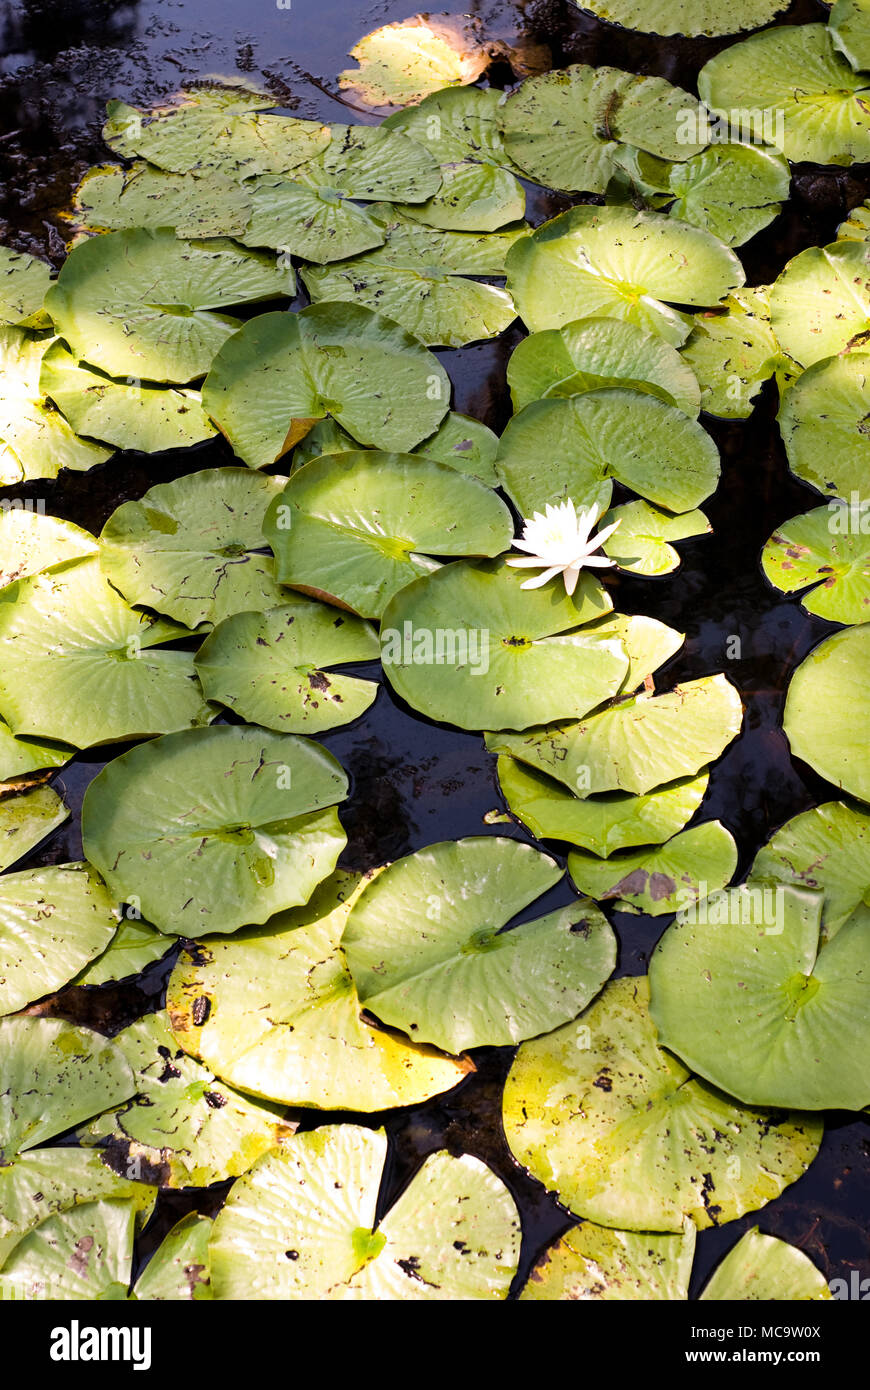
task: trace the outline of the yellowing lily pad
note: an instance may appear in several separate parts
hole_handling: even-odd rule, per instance
[[[870,352],[855,351],[817,361],[785,391],[778,417],[791,471],[827,496],[863,501],[870,462],[870,443],[866,431],[866,394],[870,380]],[[862,513],[859,506],[857,520],[849,522],[850,528],[857,526],[860,535]]]
[[[339,73],[339,85],[372,106],[403,106],[416,102],[441,89],[475,82],[489,63],[486,47],[477,39],[470,17],[459,15],[419,15],[411,19],[380,27],[359,40],[349,52],[360,67]]]
[[[808,611],[831,621],[854,624],[870,621],[870,533],[864,535],[850,527],[852,519],[848,506],[831,503],[785,522],[766,543],[761,556],[764,573],[774,586],[786,593],[808,590],[802,597],[802,606]]]
[[[695,316],[695,326],[683,349],[683,359],[694,372],[701,386],[701,407],[709,413],[724,418],[748,418],[753,409],[755,400],[765,381],[771,377],[780,365],[782,353],[770,325],[769,293],[765,287],[735,291],[726,297],[720,309],[702,312]]]
[[[0,588],[16,580],[39,572],[65,560],[94,553],[97,548],[96,538],[78,526],[45,513],[12,507],[0,510]]]
[[[569,857],[569,874],[579,891],[598,901],[612,900],[616,911],[641,912],[654,916],[679,910],[699,901],[731,881],[737,866],[737,847],[731,833],[715,819],[682,831],[662,846],[620,852],[605,860],[591,854],[575,851]]]
[[[0,376],[2,383],[0,394],[0,486],[8,486],[33,479],[54,478],[64,469],[85,471],[108,459],[112,451],[94,443],[79,438],[61,414],[50,408],[40,388],[40,376],[43,358],[49,346],[48,340],[35,338],[22,329],[0,326]]]
[[[137,1301],[202,1301],[212,1299],[210,1279],[209,1243],[213,1224],[210,1219],[195,1212],[190,1212],[173,1226],[151,1258],[135,1284],[133,1295]]]
[[[810,247],[790,260],[770,289],[771,327],[784,351],[804,367],[808,367],[851,346],[865,344],[870,334],[870,247],[864,242],[840,241],[826,247]]]
[[[4,870],[25,856],[69,817],[69,810],[55,791],[48,787],[37,787],[0,800],[0,870]]]
[[[686,539],[709,533],[712,529],[704,513],[697,510],[674,515],[643,501],[634,501],[611,509],[601,519],[602,528],[618,520],[619,528],[603,542],[604,553],[621,569],[644,575],[660,575],[672,572],[680,565],[680,555],[669,542]]]
[[[745,1233],[717,1267],[698,1298],[708,1301],[824,1301],[832,1298],[831,1290],[823,1275],[804,1252],[782,1240],[762,1233],[755,1227]]]
[[[77,219],[87,228],[103,231],[143,228],[173,227],[179,237],[202,238],[223,236],[242,238],[253,210],[250,190],[224,174],[212,170],[199,177],[189,174],[168,172],[145,162],[136,162],[130,170],[114,165],[96,166],[87,172],[74,194],[74,208]]]
[[[606,1300],[679,1301],[687,1299],[696,1235],[695,1223],[687,1219],[680,1234],[668,1234],[610,1229],[587,1220],[571,1229],[543,1254],[534,1266],[520,1295],[520,1301]]]
[[[28,327],[42,327],[45,320],[42,311],[43,300],[51,282],[51,267],[35,257],[0,245],[0,323]]]

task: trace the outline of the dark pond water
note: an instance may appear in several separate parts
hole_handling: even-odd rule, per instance
[[[287,10],[270,0],[152,0],[119,5],[109,0],[0,0],[0,239],[60,264],[67,232],[62,212],[82,171],[107,157],[99,135],[105,101],[113,97],[150,105],[193,77],[239,73],[269,84],[287,110],[308,118],[374,121],[370,114],[347,109],[334,81],[354,41],[382,23],[410,16],[410,1],[294,0]],[[785,689],[794,667],[831,628],[769,589],[758,566],[759,549],[776,526],[819,500],[789,474],[775,423],[776,393],[768,386],[750,421],[731,424],[704,419],[722,454],[722,483],[707,508],[715,534],[683,544],[681,571],[659,581],[607,578],[617,609],[652,614],[687,634],[684,649],[658,674],[659,687],[722,670],[741,690],[746,709],[743,732],[713,771],[701,817],[719,817],[737,837],[743,874],[759,846],[785,819],[835,794],[812,770],[792,759],[780,725]],[[366,717],[322,739],[352,776],[352,797],[341,813],[350,839],[343,863],[364,868],[442,839],[482,833],[526,835],[520,826],[486,824],[487,812],[504,808],[483,739],[425,721],[383,689]],[[548,1242],[572,1224],[572,1218],[511,1160],[500,1125],[500,1097],[512,1050],[484,1049],[475,1054],[478,1071],[453,1093],[412,1110],[358,1118],[363,1123],[385,1123],[392,1142],[381,1207],[388,1206],[427,1153],[442,1147],[484,1158],[511,1188],[522,1214],[524,1239],[518,1285]],[[870,1206],[870,1130],[865,1122],[832,1114],[820,1155],[808,1174],[762,1211],[699,1236],[693,1294],[721,1256],[752,1224],[794,1242],[830,1276],[870,1273],[865,1214]],[[586,60],[657,74],[690,88],[701,65],[730,40],[657,40],[608,27],[577,11],[569,0],[530,0],[526,4],[466,3],[494,38],[548,44],[555,67]],[[740,250],[750,284],[767,282],[797,250],[832,239],[837,223],[870,193],[866,166],[843,170],[796,166],[789,206],[773,225]],[[44,499],[47,510],[97,531],[121,500],[138,497],[153,483],[232,460],[220,441],[174,457],[120,453],[100,469],[17,490]],[[514,329],[499,342],[439,353],[456,387],[453,405],[501,431],[510,412],[503,367],[522,330]],[[158,964],[132,983],[63,992],[51,1010],[108,1031],[161,1003],[167,968]],[[87,783],[120,748],[80,756],[56,779],[75,815],[27,864],[62,862],[81,856],[78,813]],[[619,974],[642,974],[666,920],[610,914],[620,941]],[[138,1253],[146,1256],[175,1219],[192,1205],[212,1212],[222,1199],[224,1187],[191,1194],[164,1193]],[[815,0],[800,0],[785,16],[786,23],[823,19],[827,10]],[[536,191],[529,212],[536,223],[568,203]],[[495,86],[513,81],[504,61],[489,74]],[[297,1112],[306,1128],[331,1118],[320,1112]],[[554,889],[547,906],[570,900],[569,888]]]

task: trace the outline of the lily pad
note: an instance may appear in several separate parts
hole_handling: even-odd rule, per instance
[[[393,113],[382,123],[384,128],[400,132],[425,147],[440,165],[455,163],[476,162],[509,169],[513,167],[505,148],[500,125],[502,93],[497,90],[471,87],[444,89],[430,94],[417,104]]]
[[[788,7],[785,0],[740,0],[725,10],[713,0],[679,0],[676,5],[660,0],[581,0],[574,0],[580,8],[592,12],[602,19],[629,29],[664,36],[677,34],[695,37],[729,34],[742,30],[760,28]]]
[[[251,182],[249,188],[250,216],[239,239],[245,244],[254,247],[269,246],[317,263],[325,263],[359,254],[382,244],[384,239],[383,231],[369,214],[337,190],[327,186],[311,188],[302,182],[279,178],[264,178]]]
[[[65,560],[94,553],[97,549],[96,538],[78,526],[48,514],[21,508],[0,508],[0,588],[16,580],[39,572]]]
[[[209,723],[214,714],[203,698],[189,653],[147,650],[186,634],[168,622],[134,611],[102,575],[98,558],[90,554],[13,583],[0,592],[0,635],[5,647],[0,679],[0,709],[14,733],[63,739],[81,748]]]
[[[38,787],[0,801],[0,870],[4,870],[25,856],[67,819],[70,813],[57,793],[48,787]],[[0,891],[6,881],[0,878]],[[1,1004],[0,1011],[8,1012]],[[4,991],[0,987],[0,1001]]]
[[[836,233],[837,240],[854,240],[863,242],[870,239],[870,200],[865,200],[865,202],[852,209],[847,219],[838,225]]]
[[[492,487],[499,486],[495,463],[498,446],[498,437],[488,427],[472,417],[450,411],[436,432],[416,448],[414,452],[447,464],[461,472],[472,476]]]
[[[5,1088],[0,1097],[0,1152],[6,1160],[59,1134],[111,1105],[124,1101],[135,1092],[134,1076],[121,1051],[100,1034],[57,1019],[18,1017],[0,1019],[0,1055]]]
[[[118,448],[157,452],[199,443],[216,435],[215,428],[203,413],[198,392],[144,387],[112,379],[80,362],[59,343],[55,343],[43,356],[40,374],[40,389],[57,407],[77,432]]]
[[[699,510],[673,515],[642,501],[636,501],[613,508],[600,519],[602,528],[614,522],[619,521],[619,528],[603,544],[604,551],[620,569],[647,576],[656,576],[670,573],[680,565],[680,555],[669,542],[691,538],[710,533],[712,529],[705,514]]]
[[[695,508],[715,490],[719,476],[719,456],[715,443],[696,420],[649,394],[620,387],[591,391],[566,398],[535,401],[511,419],[502,437],[496,462],[501,482],[525,517],[569,497],[578,506],[597,492],[606,480],[614,479],[661,507],[680,513]]]
[[[724,49],[705,64],[698,76],[698,91],[708,107],[727,113],[738,112],[753,119],[755,138],[777,147],[790,161],[845,165],[870,159],[870,125],[865,74],[856,74],[835,48],[827,25],[818,23],[774,27]]]
[[[361,38],[349,52],[360,67],[339,73],[339,87],[350,90],[367,104],[374,106],[402,106],[418,101],[441,89],[474,82],[487,67],[489,60],[486,48],[476,35],[471,18],[461,15],[417,16],[411,19],[382,26]]]
[[[701,900],[731,881],[737,866],[737,847],[731,834],[719,821],[713,819],[683,831],[656,849],[647,848],[617,853],[605,861],[592,854],[575,851],[568,857],[569,874],[579,891],[598,901],[612,900],[616,911],[657,916],[675,911]]]
[[[620,790],[643,795],[679,778],[692,777],[717,758],[738,733],[742,722],[742,707],[738,691],[722,674],[678,685],[673,691],[657,695],[646,692],[621,701],[578,722],[571,722],[519,734],[494,734],[487,737],[489,751],[511,754],[584,795]]]
[[[405,213],[432,227],[463,232],[490,233],[523,219],[526,209],[526,196],[522,185],[510,170],[487,163],[465,161],[441,165],[442,184],[437,193],[419,206],[406,205]]]
[[[858,71],[870,69],[870,11],[866,0],[836,0],[829,17],[829,28],[834,47],[845,56],[852,67]]]
[[[870,352],[848,352],[836,357],[822,359],[809,368],[784,393],[778,419],[791,471],[827,496],[864,499],[870,462],[870,440],[866,431],[867,391],[870,384]],[[859,535],[862,515],[858,516]]]
[[[697,379],[674,348],[656,334],[615,318],[587,318],[529,335],[514,349],[506,370],[515,412],[544,397],[567,397],[616,385],[647,393],[679,409],[692,418],[697,418],[700,401]]]
[[[379,1027],[364,1013],[340,943],[347,917],[366,880],[359,875],[340,870],[317,889],[307,906],[276,915],[264,928],[247,930],[230,940],[207,938],[180,956],[168,984],[167,1007],[178,1044],[226,1080],[252,1094],[287,1105],[370,1112],[417,1104],[452,1088],[474,1068],[468,1059],[449,1057]]]
[[[576,795],[549,777],[506,755],[500,755],[497,765],[499,784],[510,809],[537,837],[563,840],[605,857],[620,849],[665,842],[681,829],[700,807],[709,779],[706,772],[668,784],[646,795],[615,793],[586,798]]]
[[[509,1192],[483,1162],[467,1154],[455,1159],[444,1150],[430,1155],[396,1202],[375,1226],[376,1206],[388,1147],[385,1133],[344,1123],[296,1135],[285,1147],[265,1156],[233,1188],[215,1222],[211,1246],[212,1285],[216,1299],[293,1299],[437,1301],[459,1299],[504,1299],[516,1268],[520,1238],[519,1217]]]
[[[500,498],[480,481],[424,456],[358,451],[315,459],[292,473],[283,494],[274,501],[266,516],[265,531],[276,557],[277,573],[280,581],[334,602],[364,617],[380,618],[391,598],[410,581],[439,568],[432,556],[497,555],[509,547],[513,530],[509,511]]]
[[[0,994],[0,1013],[9,1014],[65,986],[89,962],[102,953],[113,938],[118,925],[117,905],[99,877],[87,864],[77,863],[28,870],[0,876],[0,943],[4,965]],[[27,794],[28,798],[56,795],[42,788]],[[4,812],[15,802],[1,802],[0,811]]]
[[[551,587],[532,591],[521,590],[523,575],[500,560],[482,564],[470,562],[448,566],[405,587],[384,609],[381,628],[382,661],[389,683],[410,705],[428,717],[470,729],[527,727],[530,723],[581,715],[620,691],[630,662],[620,638],[585,629],[581,625],[608,611],[611,602],[597,581],[583,573],[573,597]]]
[[[193,937],[209,932],[230,932],[245,924],[262,922],[275,912],[307,901],[317,884],[331,872],[346,840],[333,807],[347,795],[347,779],[333,756],[309,741],[245,726],[222,726],[170,735],[139,746],[108,764],[87,788],[82,815],[83,842],[88,860],[100,869],[119,903],[135,898],[144,918],[169,933]]]
[[[143,228],[171,227],[179,237],[243,237],[252,212],[250,190],[223,174],[211,171],[198,178],[190,174],[171,173],[141,161],[128,170],[116,165],[102,165],[89,169],[76,190],[73,206],[77,220],[88,229],[103,231]]]
[[[730,1221],[769,1202],[800,1177],[815,1157],[822,1137],[822,1122],[810,1115],[743,1107],[697,1078],[659,1045],[649,1012],[647,979],[642,977],[613,980],[581,1017],[546,1037],[522,1044],[505,1083],[503,1118],[506,1136],[515,1157],[574,1213],[601,1224],[629,1230],[682,1232],[687,1215],[701,1229]]]
[[[521,1301],[605,1300],[682,1301],[687,1299],[695,1245],[696,1227],[688,1218],[681,1233],[670,1234],[616,1230],[585,1221],[565,1234],[538,1259],[520,1295]]]
[[[67,763],[74,754],[74,749],[61,743],[15,737],[4,720],[0,719],[0,791],[8,794],[10,786],[3,787],[3,783],[28,783],[32,776],[43,772],[49,776],[48,770],[60,767]]]
[[[770,289],[771,327],[784,351],[805,368],[852,345],[864,345],[870,337],[870,247],[862,242],[840,241],[826,247],[810,247],[790,260]]]
[[[487,233],[428,226],[421,219],[422,209],[379,203],[368,210],[384,230],[387,245],[371,256],[372,263],[394,264],[399,267],[425,274],[435,270],[461,275],[501,277],[505,275],[507,254],[516,243],[525,237],[529,230],[528,223],[519,223],[503,229]]]
[[[702,312],[695,316],[695,326],[683,349],[683,359],[693,371],[701,386],[701,407],[710,414],[726,418],[748,418],[753,409],[755,400],[765,381],[772,376],[780,364],[782,353],[770,325],[769,292],[765,287],[735,291],[727,296],[719,310]]]
[[[367,201],[382,200],[405,203],[424,203],[437,192],[442,182],[441,170],[427,149],[398,132],[379,126],[333,124],[329,127],[331,134],[330,144],[316,158],[309,160],[299,172],[299,177],[311,186],[333,189],[342,196]]]
[[[46,1219],[18,1243],[0,1272],[0,1299],[43,1300],[59,1301],[126,1300],[132,1267],[137,1208],[132,1201],[100,1201],[81,1203]]]
[[[44,318],[42,311],[43,300],[51,282],[51,267],[39,259],[0,245],[0,323],[28,327],[42,327]]]
[[[863,535],[850,528],[849,507],[829,504],[791,519],[778,529],[765,544],[761,557],[764,573],[775,587],[786,593],[810,589],[801,599],[805,610],[832,621],[848,624],[858,624],[870,620],[870,534]]]
[[[784,717],[784,729],[793,753],[838,787],[866,802],[870,800],[870,757],[863,735],[865,718],[870,718],[870,629],[862,625],[839,632],[819,644],[797,668],[788,689]]]
[[[771,223],[781,210],[782,202],[789,197],[790,172],[787,160],[776,150],[735,142],[715,145],[683,162],[673,164],[669,172],[668,189],[676,198],[668,209],[668,215],[709,231],[727,245],[732,247],[741,245]]]
[[[296,281],[291,267],[278,265],[272,257],[258,255],[231,242],[213,239],[205,243],[180,240],[170,228],[144,229],[113,232],[80,243],[70,253],[46,298],[46,308],[74,354],[112,376],[183,383],[206,374],[219,348],[242,326],[240,321],[224,312],[228,307],[294,295]]]
[[[208,1218],[192,1210],[173,1226],[151,1258],[135,1284],[132,1295],[139,1301],[201,1301],[211,1299],[209,1243],[214,1223]]]
[[[709,232],[652,212],[639,212],[629,208],[580,206],[568,210],[517,242],[507,259],[508,285],[521,317],[531,331],[560,327],[579,318],[612,317],[631,322],[678,348],[688,336],[690,320],[672,304],[711,306],[744,282],[744,272],[735,254]]]
[[[715,1301],[820,1301],[832,1299],[831,1290],[823,1275],[802,1251],[782,1240],[760,1233],[756,1227],[746,1232],[720,1263],[700,1295],[700,1300]]]
[[[864,1060],[870,1034],[866,1005],[870,974],[870,943],[866,910],[855,915],[820,947],[822,896],[811,890],[786,885],[766,892],[750,885],[711,896],[704,904],[681,913],[659,942],[650,964],[651,1014],[663,1044],[706,1079],[747,1103],[814,1110],[861,1109],[870,1104],[870,1085]]]
[[[263,523],[270,503],[281,494],[285,478],[259,475],[243,468],[208,469],[149,489],[140,500],[123,503],[107,521],[100,538],[100,565],[109,582],[132,604],[145,605],[193,628],[202,623],[216,624],[236,612],[265,610],[283,601],[285,594],[275,577],[275,562],[266,552]]]
[[[149,965],[165,956],[174,943],[148,924],[125,916],[120,923],[116,933],[105,950],[88,965],[76,978],[74,984],[84,986],[95,986],[128,978],[141,972]]]
[[[505,930],[509,921],[560,880],[563,871],[550,857],[512,839],[483,836],[432,845],[393,863],[366,888],[349,915],[341,942],[363,1005],[385,1023],[401,1029],[415,1039],[456,1053],[468,1047],[510,1045],[559,1026],[582,1010],[609,976],[616,965],[616,940],[604,916],[586,900]]]
[[[226,705],[245,720],[280,732],[316,734],[354,720],[370,706],[377,693],[377,683],[332,671],[333,666],[378,659],[380,648],[375,630],[359,619],[295,595],[289,601],[262,614],[242,612],[222,622],[197,653],[196,668],[207,699]]]
[[[40,389],[39,383],[43,358],[49,346],[48,340],[34,338],[22,329],[0,326],[0,486],[7,486],[34,479],[54,478],[64,469],[85,471],[108,459],[113,451],[79,438],[61,414],[50,407]]]
[[[436,358],[404,329],[359,304],[315,305],[297,314],[281,313],[261,315],[250,322],[219,352],[203,388],[203,404],[236,452],[252,468],[271,465],[297,444],[317,421],[332,417],[363,446],[399,451],[412,449],[439,426],[448,408],[451,388],[448,376]]]
[[[870,898],[870,813],[842,802],[829,802],[797,815],[777,830],[756,856],[750,876],[753,881],[777,882],[819,891],[824,895],[823,930],[827,937],[833,936],[855,911]]]

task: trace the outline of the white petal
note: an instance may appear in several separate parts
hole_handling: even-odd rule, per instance
[[[512,567],[537,567],[541,568],[550,567],[550,562],[539,557],[511,557],[507,559],[506,564]]]
[[[536,589],[542,586],[551,580],[554,576],[560,572],[558,568],[552,568],[547,570],[541,575],[529,580],[525,581],[520,587],[525,590],[530,589]]]

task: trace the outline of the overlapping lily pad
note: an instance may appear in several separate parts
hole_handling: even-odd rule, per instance
[[[264,178],[251,182],[248,193],[250,214],[240,239],[244,244],[255,247],[272,246],[316,263],[325,263],[362,253],[382,244],[384,239],[383,231],[369,214],[337,190],[328,186],[312,187],[293,179]]]
[[[802,1175],[815,1156],[822,1136],[822,1123],[811,1115],[743,1107],[690,1074],[677,1058],[660,1048],[648,1007],[648,984],[643,977],[612,981],[580,1018],[547,1036],[521,1045],[505,1084],[503,1120],[508,1141],[515,1156],[573,1212],[601,1224],[627,1230],[681,1232],[687,1215],[700,1228],[722,1224],[766,1204]]]
[[[756,856],[751,873],[752,880],[783,883],[820,891],[823,895],[823,933],[830,938],[862,904],[869,905],[870,893],[870,813],[844,802],[829,802],[797,815],[777,830]]]
[[[870,439],[866,431],[866,395],[870,381],[870,352],[855,351],[820,360],[803,373],[785,392],[778,418],[792,472],[827,496],[866,500],[868,469],[870,465]],[[857,520],[859,533],[863,513],[859,505]]]
[[[785,0],[740,0],[725,10],[713,0],[679,0],[674,4],[659,0],[581,0],[574,0],[582,9],[591,11],[603,19],[632,30],[666,36],[677,34],[694,37],[730,34],[740,30],[760,28],[787,7]]]
[[[104,1200],[78,1204],[43,1221],[17,1244],[0,1272],[0,1299],[68,1301],[105,1300],[126,1300],[131,1276],[137,1211],[133,1201]]]
[[[63,766],[73,755],[75,749],[59,742],[15,737],[6,722],[0,717],[0,783],[28,785],[32,780],[44,780],[50,770]],[[0,785],[0,791],[9,792],[13,787]]]
[[[783,200],[789,196],[790,174],[788,162],[780,153],[768,148],[735,142],[712,146],[682,163],[673,163],[669,170],[666,191],[676,197],[668,209],[669,216],[707,230],[729,246],[740,246],[771,223],[781,210]]]
[[[753,409],[755,400],[765,381],[771,377],[781,364],[782,353],[770,325],[769,293],[765,287],[735,291],[727,296],[719,310],[696,314],[693,330],[683,349],[683,357],[700,382],[702,409],[714,415],[727,418],[748,418]]]
[[[870,711],[870,629],[863,625],[834,634],[815,648],[796,669],[787,693],[784,717],[784,727],[792,752],[837,786],[865,801],[870,801],[870,755],[863,733]]]
[[[2,382],[0,393],[0,487],[34,479],[55,477],[64,469],[84,472],[109,458],[111,451],[97,444],[79,438],[61,414],[51,409],[40,389],[40,376],[43,358],[49,345],[49,340],[36,338],[19,328],[0,326],[0,375]]]
[[[565,1234],[540,1257],[520,1295],[520,1301],[605,1300],[681,1301],[687,1299],[697,1228],[688,1218],[679,1234],[628,1231],[608,1228],[586,1220]]]
[[[470,86],[463,88],[444,89],[430,94],[417,104],[391,114],[383,123],[383,127],[403,133],[428,149],[439,165],[455,163],[476,162],[509,169],[513,167],[505,148],[500,125],[500,106],[503,95],[497,90]]]
[[[297,314],[277,313],[257,316],[218,355],[203,388],[203,404],[241,458],[251,467],[262,468],[274,463],[299,442],[317,421],[332,417],[362,445],[387,450],[411,450],[437,428],[449,407],[450,379],[436,358],[405,330],[361,305],[315,305]]]
[[[832,1297],[829,1285],[823,1275],[803,1251],[775,1237],[761,1234],[756,1227],[746,1232],[718,1266],[698,1298],[709,1301],[825,1301]]]
[[[259,475],[241,467],[205,470],[149,489],[140,500],[123,503],[107,521],[100,538],[100,566],[110,582],[131,604],[144,605],[191,627],[205,622],[215,624],[236,612],[263,611],[282,602],[285,594],[275,577],[275,562],[267,553],[263,526],[268,507],[281,493],[285,478]]]
[[[669,542],[692,538],[708,533],[712,530],[705,513],[697,510],[675,515],[642,501],[635,501],[611,509],[601,519],[602,529],[618,520],[620,528],[603,542],[604,553],[621,569],[648,576],[656,576],[670,573],[680,565],[680,555]]]
[[[85,855],[102,873],[117,901],[128,902],[133,896],[144,917],[165,932],[193,937],[209,932],[229,932],[249,923],[262,923],[275,912],[307,901],[319,882],[331,872],[346,841],[334,807],[347,793],[347,779],[333,756],[307,740],[244,726],[224,726],[170,735],[139,746],[108,764],[87,789],[81,817]]]
[[[224,311],[230,307],[292,295],[296,287],[292,267],[217,238],[205,243],[180,240],[170,228],[143,228],[109,233],[80,243],[70,253],[46,298],[46,308],[75,355],[113,376],[183,383],[204,375],[221,347],[242,325]]]
[[[186,634],[182,628],[132,609],[101,573],[98,557],[90,554],[20,580],[0,591],[0,636],[5,650],[0,676],[0,710],[14,733],[60,739],[84,747],[205,724],[213,717],[196,678],[192,654],[152,649]]]
[[[576,1015],[593,998],[616,965],[616,941],[604,916],[587,900],[505,930],[508,922],[561,879],[562,871],[552,858],[522,843],[500,837],[473,837],[429,846],[390,865],[365,890],[351,911],[341,941],[363,1005],[384,1022],[401,1029],[417,1041],[432,1043],[454,1053],[468,1047],[511,1044],[553,1029]]]
[[[143,228],[172,227],[181,238],[243,237],[252,213],[252,201],[249,189],[222,173],[210,171],[199,177],[189,174],[170,173],[140,160],[128,169],[115,165],[96,166],[87,172],[75,193],[74,206],[76,217],[88,229],[103,231]]]
[[[662,1043],[702,1076],[747,1103],[807,1109],[861,1109],[870,1104],[870,1083],[864,1061],[870,1034],[866,1003],[870,974],[869,910],[861,909],[820,947],[821,894],[789,885],[765,891],[749,885],[710,897],[701,907],[681,913],[659,942],[650,965],[651,1012]]]
[[[450,1057],[375,1025],[364,1012],[340,943],[348,914],[366,881],[359,875],[340,870],[317,889],[307,906],[279,914],[261,929],[250,929],[229,940],[207,938],[181,956],[168,983],[167,1006],[177,1042],[217,1074],[248,1092],[284,1104],[369,1112],[418,1103],[455,1086],[473,1068],[467,1059]]]
[[[298,176],[313,187],[327,187],[346,197],[368,201],[383,200],[407,203],[423,203],[439,190],[441,183],[441,172],[430,152],[422,145],[398,132],[379,126],[333,124],[329,127],[332,138],[321,154],[306,163]]]
[[[43,512],[12,507],[0,509],[0,588],[16,580],[39,572],[65,560],[93,553],[97,548],[96,538],[80,527]]]
[[[55,791],[48,787],[37,787],[0,800],[0,870],[5,870],[26,855],[69,817],[69,810]],[[0,1012],[7,1012],[0,1003]],[[1,889],[6,880],[0,880]],[[0,986],[0,1000],[3,991]]]
[[[491,164],[468,161],[441,166],[442,184],[438,192],[424,203],[417,206],[408,205],[405,212],[432,227],[460,232],[491,233],[519,221],[525,215],[526,199],[523,187],[511,171]]]
[[[702,900],[731,881],[737,866],[737,845],[726,827],[714,819],[683,831],[656,849],[647,848],[620,852],[605,861],[592,854],[575,851],[569,857],[569,873],[578,890],[599,901],[612,900],[616,911],[641,912],[654,916],[675,911]]]
[[[847,505],[829,504],[791,519],[778,529],[765,544],[761,557],[764,573],[774,586],[786,593],[808,590],[802,597],[802,606],[809,612],[835,622],[854,624],[870,621],[870,522],[867,535],[851,527],[852,518]]]
[[[436,431],[413,450],[414,454],[423,454],[473,476],[493,487],[499,485],[495,464],[499,437],[483,423],[471,417],[450,410]],[[331,418],[315,424],[293,451],[291,469],[324,455],[358,451],[358,443]]]
[[[270,505],[264,530],[275,553],[277,574],[281,582],[336,603],[364,617],[380,618],[390,600],[412,580],[440,568],[432,556],[497,555],[509,547],[513,528],[508,508],[496,494],[477,479],[424,456],[358,451],[315,459],[292,473],[284,492]]]
[[[870,248],[864,242],[838,241],[827,247],[809,247],[789,261],[770,289],[771,327],[784,351],[804,367],[808,367],[853,345],[864,345],[870,335]]]
[[[43,326],[46,317],[41,313],[44,297],[51,282],[51,267],[35,257],[0,245],[0,324],[33,327]]]
[[[293,1299],[437,1301],[459,1299],[503,1299],[506,1295],[518,1261],[519,1217],[509,1192],[483,1162],[467,1154],[455,1159],[443,1150],[429,1156],[400,1197],[376,1225],[376,1206],[387,1149],[386,1134],[350,1125],[326,1126],[294,1137],[283,1148],[263,1157],[233,1188],[215,1222],[210,1249],[213,1292],[216,1299]]]
[[[213,1224],[210,1219],[194,1211],[190,1212],[174,1225],[152,1256],[136,1283],[133,1294],[137,1301],[200,1301],[212,1299],[208,1248]]]
[[[94,986],[126,979],[143,971],[151,964],[165,956],[172,947],[173,941],[147,924],[129,915],[126,910],[116,933],[105,950],[88,965],[75,979],[75,985]]]

